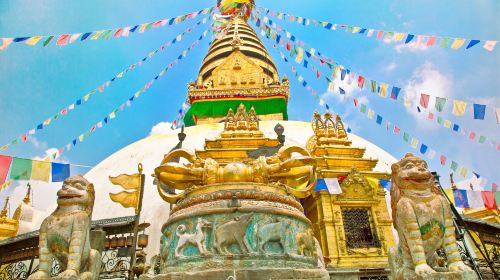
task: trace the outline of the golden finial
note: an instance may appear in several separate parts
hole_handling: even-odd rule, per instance
[[[0,213],[0,218],[7,218],[8,209],[7,206],[8,208],[8,203],[10,198],[8,196],[5,201],[4,207],[3,209]]]
[[[25,204],[29,204],[31,200],[30,201],[31,187],[30,183],[27,184],[28,187],[27,192],[23,200],[23,201]]]
[[[451,189],[457,189],[457,187],[454,181],[453,177],[453,173],[450,173],[450,177]]]

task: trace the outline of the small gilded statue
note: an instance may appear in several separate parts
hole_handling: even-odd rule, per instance
[[[56,279],[98,279],[101,262],[101,256],[98,250],[90,248],[90,236],[91,218],[94,202],[95,194],[93,184],[89,182],[82,176],[75,176],[65,180],[62,187],[57,193],[57,207],[55,211],[43,221],[40,229],[39,242],[39,270],[28,278],[31,280],[38,279],[50,279],[50,272],[52,268],[53,258],[58,262],[62,270]]]
[[[389,260],[391,268],[392,278],[396,280],[411,279],[476,279],[474,274],[469,267],[462,262],[457,246],[455,236],[455,231],[452,219],[451,210],[446,199],[442,196],[434,181],[434,177],[428,169],[426,162],[410,153],[398,162],[392,165],[391,204],[393,221],[399,237],[399,247],[390,249]],[[444,269],[438,269],[436,251],[441,248],[446,252],[448,272],[456,272],[453,276],[445,272],[441,273],[435,272]]]

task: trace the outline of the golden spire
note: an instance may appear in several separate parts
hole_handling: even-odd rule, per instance
[[[4,207],[2,211],[0,213],[0,218],[7,218],[8,210],[8,203],[10,198],[8,196],[5,201]]]
[[[23,198],[23,203],[28,204],[29,204],[31,200],[30,201],[31,187],[30,183],[27,184],[28,187],[27,192],[24,199]]]
[[[457,187],[454,181],[453,177],[453,173],[450,173],[450,177],[451,189],[457,189]]]

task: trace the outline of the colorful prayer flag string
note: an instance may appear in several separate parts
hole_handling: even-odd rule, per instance
[[[177,35],[171,40],[166,42],[156,49],[148,53],[148,55],[144,57],[137,62],[130,65],[112,78],[88,92],[77,100],[57,113],[52,117],[50,117],[19,137],[6,144],[0,148],[0,152],[6,150],[12,145],[18,144],[23,142],[27,142],[28,138],[32,137],[39,130],[45,129],[49,125],[55,120],[68,114],[77,108],[83,105],[95,94],[101,93],[115,81],[124,77],[129,72],[141,66],[145,62],[153,58],[158,52],[163,51],[168,47],[175,44],[180,41],[184,35],[196,29],[199,25],[204,24],[208,21],[207,16],[193,25]]]
[[[419,148],[421,154],[426,155],[429,159],[433,159],[437,152],[424,143],[420,143],[419,138],[411,137],[409,133],[403,131],[403,141],[409,144],[412,148],[416,149]],[[354,98],[353,103],[355,107],[360,107],[360,112],[364,114],[367,113],[367,117],[370,119],[375,119],[377,124],[382,127],[383,120],[385,119],[382,115],[376,114],[374,110],[367,108],[366,104],[360,103],[358,99]],[[459,164],[452,160],[449,167],[452,171],[459,173],[462,177],[466,178],[469,173],[468,167],[463,166],[459,169]],[[297,77],[298,82],[309,91],[313,88],[307,84],[303,76],[299,74],[295,67],[292,66],[292,71],[295,77]],[[386,120],[386,130],[391,131],[394,126],[394,134],[399,134],[401,131],[400,127]],[[441,165],[445,166],[448,159],[445,155],[441,155],[440,160]],[[323,99],[315,96],[315,98],[319,99],[319,105],[321,106],[325,105],[328,111],[329,107]],[[282,52],[279,52],[282,59],[287,63],[289,63],[289,61]],[[347,98],[341,87],[339,87],[339,94],[340,94]],[[480,173],[473,172],[477,177]],[[265,37],[267,35],[261,33],[261,36]],[[272,45],[276,50],[276,44]],[[294,57],[289,54],[290,58]],[[307,68],[303,63],[302,65],[306,68]]]
[[[342,31],[353,34],[359,34],[367,37],[368,38],[372,37],[379,40],[383,40],[391,42],[399,42],[404,44],[408,44],[412,43],[418,46],[425,47],[439,46],[440,48],[463,49],[467,50],[481,44],[482,42],[484,50],[493,51],[498,41],[494,40],[487,40],[471,39],[448,37],[428,35],[416,35],[405,32],[391,31],[354,26],[343,24],[339,24],[296,16],[281,12],[273,11],[264,7],[256,7],[267,13],[283,21],[286,16],[292,23],[294,22],[308,27],[311,23],[315,26],[318,26],[328,30]]]
[[[370,83],[366,82],[368,79],[349,70],[338,64],[329,58],[323,55],[317,50],[313,48],[308,48],[305,52],[308,57],[312,57],[314,61],[319,60],[322,66],[327,66],[333,70],[332,77],[336,77],[340,71],[340,77],[342,81],[346,79],[350,83],[357,80],[358,86],[361,89],[369,87],[372,92],[377,93],[382,98],[388,98],[388,84],[371,80]],[[294,62],[308,69],[309,61],[303,58],[303,49],[299,46],[299,41],[294,35],[283,29],[282,30],[290,40],[285,44],[285,40],[281,40],[281,36],[274,30],[263,22],[267,22],[279,30],[281,28],[271,21],[262,20],[258,17],[254,15],[251,19],[256,21],[256,26],[261,28],[261,35],[265,36],[269,39],[272,36],[275,42],[290,52],[291,57],[295,57]],[[413,105],[402,94],[400,96],[401,88],[393,86],[390,95],[390,99],[399,101],[408,107]],[[486,105],[475,104],[475,119],[484,119],[484,112],[486,109]],[[420,100],[421,107],[428,107],[429,100],[430,96],[426,94],[422,94]],[[441,112],[446,99],[440,97],[436,97],[436,108],[441,107]],[[462,101],[458,101],[456,106],[455,111],[460,112],[466,109]],[[490,145],[500,152],[500,145],[497,145],[495,140],[490,140]],[[322,73],[312,65],[311,69],[316,72],[316,77],[319,79]],[[452,129],[451,121],[447,120],[443,123],[445,128]],[[486,136],[481,136],[478,142],[482,144],[486,142]],[[327,76],[324,76],[330,86],[335,86]],[[454,131],[457,132],[458,124],[453,124]],[[461,134],[465,135],[466,129],[462,127]],[[419,107],[417,107],[418,112],[422,113]],[[300,42],[301,45],[304,46],[304,42]],[[440,120],[443,118],[439,117],[436,119]],[[339,90],[344,91],[341,87]],[[324,59],[318,57],[324,57]]]
[[[31,46],[35,46],[39,42],[44,42],[41,44],[45,47],[52,42],[56,42],[55,45],[62,46],[71,44],[77,41],[93,40],[102,39],[106,40],[112,38],[128,37],[132,33],[142,33],[151,28],[157,28],[161,26],[172,25],[182,22],[188,19],[194,18],[200,14],[207,14],[212,13],[215,7],[211,7],[175,17],[163,19],[152,22],[139,24],[131,26],[115,28],[114,29],[102,30],[80,33],[53,35],[46,35],[28,36],[9,38],[0,38],[0,51],[7,49],[12,43],[19,43],[23,42]]]
[[[118,113],[129,107],[131,107],[133,102],[142,94],[146,92],[156,80],[160,78],[171,68],[175,65],[181,60],[186,57],[188,53],[204,39],[208,33],[211,28],[205,30],[201,36],[197,39],[186,49],[171,63],[166,67],[161,70],[156,76],[144,85],[141,89],[137,91],[129,98],[123,103],[112,111],[105,117],[100,121],[95,124],[89,129],[85,132],[81,134],[76,138],[69,143],[59,149],[58,152],[53,154],[51,158],[55,159],[61,156],[64,151],[69,151],[80,142],[82,142],[98,129],[108,124],[111,120],[116,118]]]

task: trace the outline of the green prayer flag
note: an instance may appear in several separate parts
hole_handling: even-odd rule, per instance
[[[444,48],[448,47],[450,40],[451,39],[447,37],[443,37],[442,39],[441,37],[440,46],[440,47]]]
[[[403,137],[404,141],[407,142],[408,142],[410,137],[408,133],[404,132]]]
[[[375,80],[371,80],[371,90],[372,92],[376,92],[377,88],[377,84]]]
[[[482,135],[481,135],[479,139],[479,143],[484,143],[486,141],[486,137]]]
[[[442,112],[444,108],[446,102],[446,98],[436,97],[435,105],[435,109],[439,112]]]
[[[437,121],[439,124],[443,124],[443,118],[440,116],[438,116]]]
[[[14,180],[29,180],[31,176],[32,165],[32,161],[28,159],[14,158],[13,157],[10,175],[10,178]]]
[[[362,104],[360,108],[360,110],[362,113],[366,113],[366,105],[364,104]]]
[[[101,36],[102,39],[109,39],[112,33],[112,30],[106,30]]]
[[[500,205],[500,193],[499,191],[495,191],[497,192],[494,192],[494,195],[496,202],[498,208],[498,205]]]
[[[55,36],[51,36],[49,37],[44,41],[43,45],[44,47],[48,45],[54,37]]]
[[[456,172],[458,167],[458,163],[457,163],[453,161],[452,160],[451,167],[450,168],[454,171]]]

